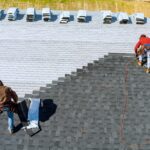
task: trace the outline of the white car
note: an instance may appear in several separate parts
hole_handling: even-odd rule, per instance
[[[112,12],[109,10],[103,10],[105,11],[101,11],[102,15],[103,23],[110,24],[112,21]]]
[[[50,8],[43,8],[42,11],[42,20],[45,21],[50,21],[52,16],[52,14]]]
[[[136,13],[133,15],[134,21],[135,19],[136,24],[144,24],[145,22],[144,14],[142,13]]]
[[[27,8],[26,13],[26,21],[34,21],[36,17],[36,12],[35,8]]]
[[[9,8],[7,12],[8,20],[11,21],[15,21],[16,20],[19,13],[19,9],[15,7],[10,7],[12,8]]]
[[[128,14],[124,12],[120,12],[118,15],[118,20],[120,24],[125,24],[129,22],[129,18]]]
[[[60,15],[60,17],[59,22],[65,24],[69,22],[70,18],[70,12],[68,11],[63,11]]]
[[[86,10],[79,10],[77,16],[77,21],[80,22],[86,22],[86,19],[87,15]]]

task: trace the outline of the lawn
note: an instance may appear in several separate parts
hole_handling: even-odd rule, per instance
[[[40,9],[43,7],[50,7],[51,9],[64,10],[77,10],[81,9],[92,10],[108,10],[108,9],[114,12],[124,11],[129,13],[129,14],[137,12],[142,12],[146,15],[144,16],[150,16],[150,3],[148,2],[139,1],[133,0],[0,0],[0,4],[1,8],[7,8],[12,6],[16,6],[20,8],[25,9],[28,7],[32,7],[32,6],[37,8]]]

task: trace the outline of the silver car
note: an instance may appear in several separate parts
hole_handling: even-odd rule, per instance
[[[60,17],[59,22],[65,24],[69,22],[70,18],[70,12],[68,11],[63,11],[60,15]]]

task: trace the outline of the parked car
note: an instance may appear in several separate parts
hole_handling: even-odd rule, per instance
[[[128,14],[124,12],[120,12],[118,15],[118,20],[120,24],[125,24],[129,22],[129,18]]]
[[[145,23],[144,14],[142,13],[135,13],[133,16],[134,19],[136,24],[144,24]]]
[[[65,24],[69,22],[70,18],[70,12],[68,11],[63,11],[60,15],[60,20],[59,21],[60,23],[64,23]]]
[[[26,13],[26,21],[30,21],[31,22],[35,20],[36,16],[36,12],[35,8],[27,8]]]
[[[8,20],[11,21],[15,21],[16,20],[19,13],[19,9],[15,7],[10,7],[12,8],[9,8],[7,12]]]
[[[110,24],[112,21],[112,12],[108,10],[104,10],[103,12],[102,10],[102,15],[103,23],[108,24]]]
[[[50,8],[43,8],[42,11],[42,20],[45,21],[50,21],[52,17],[52,14]]]
[[[86,10],[79,10],[77,16],[77,21],[80,22],[86,22],[86,19],[87,15]]]

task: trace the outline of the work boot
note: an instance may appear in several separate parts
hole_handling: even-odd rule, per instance
[[[147,67],[145,72],[147,73],[150,73],[150,69],[148,68]]]
[[[141,66],[142,66],[142,62],[140,61],[138,61],[138,65]]]
[[[8,128],[9,133],[12,134],[14,133],[14,128],[10,129],[12,128]]]

